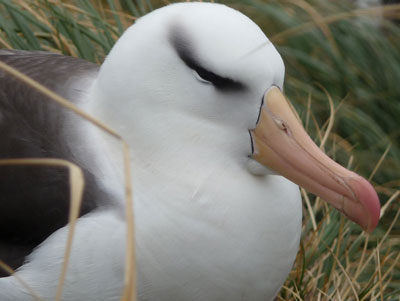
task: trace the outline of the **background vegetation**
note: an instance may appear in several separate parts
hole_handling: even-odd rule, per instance
[[[285,92],[298,110],[306,128],[326,152],[342,164],[360,173],[371,180],[379,193],[383,207],[381,225],[369,236],[319,200],[304,192],[304,219],[302,243],[294,268],[278,297],[279,300],[400,300],[400,225],[399,221],[400,154],[400,4],[362,9],[354,7],[351,1],[293,0],[278,1],[270,0],[227,0],[222,2],[242,11],[254,20],[264,31],[277,47],[286,64]],[[40,0],[33,1],[15,0],[0,0],[0,48],[10,48],[53,51],[83,58],[99,64],[126,27],[133,23],[135,19],[155,8],[165,5],[167,1],[138,0],[74,1]]]

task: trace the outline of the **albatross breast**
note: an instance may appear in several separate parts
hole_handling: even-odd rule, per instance
[[[89,74],[93,82],[78,98],[86,102],[85,109],[117,130],[132,146],[131,166],[133,171],[138,287],[138,300],[268,300],[275,296],[292,266],[300,239],[301,209],[300,195],[297,185],[270,171],[275,171],[321,196],[369,232],[375,227],[379,218],[379,201],[371,185],[359,176],[340,167],[320,151],[306,134],[283,95],[284,65],[279,54],[257,25],[240,13],[225,6],[207,3],[182,3],[168,6],[143,17],[120,38],[97,73],[92,67],[84,68],[83,76],[71,81],[76,85]],[[76,300],[118,299],[121,293],[125,234],[123,226],[124,207],[122,198],[113,190],[118,184],[118,177],[113,177],[113,163],[118,161],[113,143],[98,136],[74,149],[61,147],[59,155],[83,165],[87,169],[86,176],[93,179],[83,212],[91,212],[79,219],[63,296]],[[45,299],[51,299],[55,292],[67,227],[55,232],[36,249],[17,273]],[[0,278],[0,298],[10,300],[28,296],[12,277]],[[80,124],[61,119],[61,127],[65,127],[62,137],[50,137],[65,143],[75,139],[83,141],[88,131],[78,132]],[[39,121],[44,110],[38,107],[34,114]],[[48,59],[72,60],[49,54]],[[50,116],[66,115],[58,110]],[[102,160],[85,160],[92,156]],[[94,178],[93,170],[100,170]],[[12,99],[5,97],[7,105]]]

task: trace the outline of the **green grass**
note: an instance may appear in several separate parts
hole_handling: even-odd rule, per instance
[[[343,165],[355,170],[371,180],[379,193],[385,212],[377,229],[369,236],[318,199],[305,193],[303,233],[301,247],[293,270],[279,295],[278,300],[378,300],[399,300],[400,290],[400,224],[398,220],[399,210],[400,170],[400,33],[400,27],[391,21],[379,19],[380,9],[376,8],[361,10],[352,7],[349,0],[335,1],[293,1],[229,0],[223,2],[244,12],[257,23],[274,43],[284,59],[286,66],[285,92],[296,107],[306,127],[318,145],[327,136],[324,146],[325,151]],[[124,29],[138,17],[164,4],[156,1],[67,1],[60,5],[57,0],[45,1],[0,0],[0,48],[39,49],[62,53],[83,58],[93,62],[100,63]],[[400,19],[400,5],[385,7],[385,14],[394,19]],[[332,129],[327,128],[329,119],[334,117],[334,125]],[[330,111],[330,100],[335,107],[334,115]]]

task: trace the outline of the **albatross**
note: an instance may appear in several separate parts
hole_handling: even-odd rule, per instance
[[[45,52],[1,50],[0,59],[75,103],[83,110],[114,128],[131,146],[131,165],[133,176],[138,288],[137,297],[139,301],[236,300],[273,300],[292,267],[299,245],[302,216],[301,198],[298,185],[319,196],[367,231],[372,231],[378,223],[380,207],[376,192],[364,178],[340,166],[323,153],[308,136],[283,94],[284,64],[278,52],[259,27],[242,13],[223,5],[207,3],[179,3],[158,9],[141,18],[122,35],[100,67],[82,60]],[[124,282],[125,233],[123,179],[120,151],[113,140],[94,130],[89,124],[4,72],[0,72],[0,158],[62,158],[78,164],[84,171],[86,186],[63,292],[62,300],[120,300]],[[0,177],[0,256],[33,291],[44,300],[54,300],[68,231],[68,179],[62,169],[37,167],[2,167]],[[15,277],[2,274],[0,281],[0,300],[32,300],[32,295]]]

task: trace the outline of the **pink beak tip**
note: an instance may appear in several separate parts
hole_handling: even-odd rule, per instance
[[[356,216],[354,220],[360,224],[364,230],[368,232],[372,232],[376,227],[379,221],[381,208],[379,199],[377,194],[375,190],[371,184],[365,179],[361,177],[357,177],[356,179],[350,179],[351,185],[355,193],[363,208],[363,212],[361,216]]]

